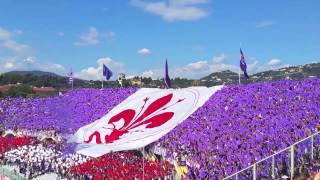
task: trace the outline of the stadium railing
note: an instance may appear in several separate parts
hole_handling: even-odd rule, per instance
[[[290,162],[289,169],[290,179],[292,179],[294,174],[295,162],[295,147],[301,143],[310,140],[311,142],[311,150],[310,154],[312,161],[314,158],[314,148],[315,144],[314,144],[316,136],[320,136],[320,132],[317,132],[305,138],[297,142],[296,142],[288,147],[279,151],[274,154],[262,159],[247,167],[235,173],[224,178],[222,179],[224,180],[233,179],[238,180],[241,173],[242,173],[251,169],[252,177],[253,180],[256,180],[257,178],[257,168],[258,164],[260,164],[271,159],[271,177],[274,178],[275,178],[275,160],[276,156],[286,151],[289,151]]]

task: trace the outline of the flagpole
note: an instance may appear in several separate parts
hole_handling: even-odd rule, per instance
[[[102,88],[100,89],[103,89],[104,85],[104,80],[102,78]]]
[[[240,79],[241,75],[241,68],[239,66],[239,71],[238,75],[239,79],[239,86],[241,83],[241,77]]]
[[[144,145],[143,147],[143,178],[142,179],[144,180],[145,174],[145,173],[144,166],[145,168],[144,163]]]
[[[72,68],[70,69],[69,78],[69,85],[70,83],[70,79],[71,81],[71,87],[73,91],[73,81],[74,81]]]
[[[239,86],[241,83],[241,67],[239,67],[239,71],[238,75],[239,79],[238,82],[239,80]],[[240,42],[240,50],[242,46],[242,42]]]

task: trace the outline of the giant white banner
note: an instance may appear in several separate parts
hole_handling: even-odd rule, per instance
[[[222,86],[208,87],[193,87],[182,89],[168,89],[142,88],[122,102],[104,116],[92,123],[80,128],[68,141],[79,143],[77,151],[78,153],[94,157],[98,157],[111,151],[117,151],[137,149],[145,146],[157,140],[169,132],[179,124],[189,117],[189,116],[206,102],[214,93],[222,88]]]

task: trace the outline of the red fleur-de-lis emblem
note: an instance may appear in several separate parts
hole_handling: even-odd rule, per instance
[[[170,107],[174,105],[183,101],[185,99],[180,99],[173,104],[172,105],[168,105],[171,100],[172,100],[173,94],[171,93],[158,99],[153,102],[145,109],[146,105],[150,98],[146,97],[143,101],[143,105],[140,109],[139,113],[137,115],[135,110],[131,109],[127,109],[122,111],[116,115],[111,118],[107,124],[111,129],[112,131],[110,135],[105,135],[105,140],[106,144],[111,143],[121,138],[121,136],[138,127],[146,124],[145,128],[154,128],[162,125],[168,121],[174,116],[174,112],[163,112]],[[101,145],[101,136],[99,131],[94,131],[84,143],[91,143],[94,137],[96,137],[96,143]],[[119,122],[122,118],[124,121],[123,125],[117,128],[114,123]]]

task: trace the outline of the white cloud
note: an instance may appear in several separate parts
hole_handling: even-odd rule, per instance
[[[15,36],[23,34],[23,30],[16,30],[10,31],[0,27],[0,46],[1,46],[15,53],[9,55],[8,57],[0,57],[0,72],[5,72],[15,70],[39,70],[53,72],[58,74],[65,75],[65,69],[63,65],[44,61],[37,61],[36,57],[31,56],[32,54],[32,47],[28,45],[19,43],[14,40]]]
[[[273,58],[275,59],[271,59],[267,64],[270,66],[276,66],[281,64],[281,60],[279,59]]]
[[[52,72],[64,76],[67,74],[66,69],[62,64],[53,63],[49,62],[38,61],[32,64],[28,64],[24,66],[27,66],[23,69],[28,70],[39,70],[48,72]]]
[[[311,64],[318,63],[320,62],[320,61],[314,60],[310,62]]]
[[[24,57],[14,56],[12,57],[0,58],[0,71],[1,73],[14,70],[20,70],[27,71],[34,70],[38,70],[56,73],[64,76],[66,74],[66,70],[64,66],[60,64],[36,60],[36,57]]]
[[[288,64],[282,64],[280,59],[273,58],[268,61],[268,62],[264,64],[260,64],[258,60],[252,59],[255,61],[250,65],[252,66],[248,65],[248,72],[251,72],[256,73],[271,70],[277,69],[289,66]]]
[[[111,31],[105,33],[103,32],[98,32],[98,31],[95,27],[91,26],[88,31],[89,32],[84,33],[80,35],[79,40],[74,43],[75,46],[86,46],[99,44],[102,38],[109,40],[113,40],[115,38],[116,34],[115,32]]]
[[[151,2],[147,2],[140,0],[131,0],[131,4],[137,7],[141,8],[145,11],[153,14],[161,16],[164,20],[169,21],[191,21],[198,20],[207,16],[208,16],[208,12],[204,9],[200,7],[199,6],[199,5],[204,4],[208,2],[207,0],[170,0],[169,2],[165,1]]]
[[[154,70],[146,70],[148,71],[144,71],[142,74],[142,77],[151,77],[152,78],[159,77],[159,75],[155,75],[155,74]]]
[[[140,49],[136,52],[139,52],[137,53],[143,56],[146,56],[151,54],[151,51],[149,49],[145,48],[142,48]]]
[[[124,65],[121,63],[115,61],[109,57],[104,57],[106,58],[101,58],[96,61],[97,65],[96,67],[91,67],[85,68],[75,73],[75,77],[76,77],[89,80],[99,80],[103,79],[103,74],[102,76],[103,68],[103,64],[110,68],[113,73],[113,75],[112,79],[113,79],[117,78],[117,74],[121,72],[125,73],[124,69]]]
[[[10,69],[14,67],[14,64],[11,62],[6,62],[4,66],[5,69]]]
[[[141,76],[144,77],[151,77],[152,79],[163,78],[164,74],[164,70],[162,69],[149,69],[151,70],[147,70],[143,72]],[[170,70],[169,75],[171,75],[171,71]]]
[[[201,78],[210,74],[214,72],[218,72],[226,70],[230,70],[236,72],[238,71],[238,66],[230,64],[225,63],[226,59],[226,55],[222,54],[220,56],[216,56],[212,58],[212,62],[209,62],[205,60],[201,60],[179,67],[174,68],[170,68],[170,61],[169,64],[169,73],[172,78],[178,77],[194,79]],[[153,69],[151,70],[147,70],[142,73],[142,76],[146,77],[150,77],[154,79],[161,78],[162,78],[164,74],[163,69]]]
[[[26,57],[28,58],[24,59],[24,62],[31,64],[36,62],[35,61],[34,57]]]
[[[173,77],[182,77],[194,79],[201,78],[210,74],[214,72],[218,72],[226,70],[230,70],[236,72],[237,72],[238,68],[236,65],[228,64],[224,63],[223,61],[219,62],[209,63],[208,61],[202,60],[203,61],[198,61],[194,63],[191,63],[185,66],[181,67],[178,68],[174,70]]]
[[[261,22],[260,22],[256,24],[256,28],[261,28],[270,26],[274,25],[274,22],[272,21],[263,21]]]
[[[212,59],[213,63],[221,63],[225,61],[226,59],[226,57],[224,53],[218,56],[214,56]]]
[[[208,64],[209,65],[207,61],[199,61],[197,62],[188,64],[188,65],[184,67],[184,69],[193,70],[204,70],[209,68]]]
[[[31,48],[29,45],[28,45],[17,43],[16,41],[12,40],[7,40],[5,41],[4,41],[2,45],[6,48],[11,50],[17,52],[17,53],[26,52],[32,49]]]
[[[32,70],[38,70],[51,72],[56,73],[61,75],[65,75],[66,73],[66,69],[63,65],[56,63],[41,61],[37,60],[37,58],[35,57],[30,57],[30,56],[26,58],[21,62],[19,62],[19,69]]]
[[[57,71],[61,71],[65,70],[65,67],[63,65],[59,64],[53,64],[49,66],[49,69],[52,69]]]
[[[5,48],[15,52],[15,53],[22,54],[30,53],[30,52],[32,49],[29,45],[23,44],[17,42],[13,39],[15,35],[20,35],[24,32],[21,30],[15,30],[11,32],[10,31],[0,27],[0,46],[4,47]]]
[[[10,31],[0,27],[0,40],[8,40],[12,38],[13,36],[17,35],[21,35],[23,34],[23,30],[17,29],[18,30],[13,30],[11,33]]]
[[[170,60],[169,63],[169,73],[171,78],[179,77],[192,79],[196,79],[201,78],[215,72],[219,72],[223,71],[228,70],[238,73],[239,69],[239,64],[231,64],[227,63],[227,56],[224,54],[212,57],[212,61],[202,60],[196,61],[183,66],[174,68],[170,67]],[[259,61],[254,58],[248,58],[246,62],[247,62],[247,70],[249,75],[255,73],[269,70],[276,69],[288,66],[289,65],[282,65],[280,60],[275,58],[271,59],[268,63],[263,64],[259,63]],[[142,77],[150,77],[154,79],[161,78],[163,77],[163,69],[150,69],[152,70],[147,70],[142,73]]]
[[[0,27],[0,40],[9,40],[11,38],[13,34],[7,30]]]
[[[172,77],[179,77],[192,78],[196,78],[200,77],[207,72],[211,71],[210,70],[209,63],[206,61],[200,60],[202,61],[199,61],[185,65],[185,66],[177,68],[174,71],[174,73],[171,73]]]
[[[83,46],[94,45],[99,43],[99,39],[98,38],[99,34],[95,27],[91,26],[89,29],[89,31],[81,35],[78,41],[74,43],[77,46]]]

